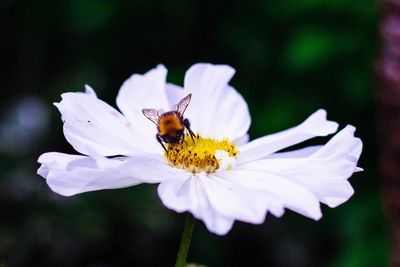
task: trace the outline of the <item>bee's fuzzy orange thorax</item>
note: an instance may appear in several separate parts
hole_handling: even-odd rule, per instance
[[[162,136],[166,134],[174,134],[178,131],[183,129],[184,127],[180,119],[176,114],[172,113],[167,113],[162,116],[159,120],[158,126],[159,130],[159,134]]]

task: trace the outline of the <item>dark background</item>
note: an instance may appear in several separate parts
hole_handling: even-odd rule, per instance
[[[318,223],[289,211],[280,219],[269,217],[263,225],[236,223],[228,235],[220,237],[209,233],[201,221],[197,224],[189,257],[190,261],[202,263],[210,267],[227,266],[321,266],[350,267],[387,266],[389,241],[380,195],[380,186],[376,163],[375,109],[373,99],[374,77],[374,63],[379,51],[377,2],[369,0],[357,0],[203,1],[98,0],[80,1],[13,1],[1,0],[0,5],[0,257],[0,267],[37,266],[88,266],[92,267],[121,266],[173,266],[184,217],[163,207],[156,194],[155,186],[143,185],[130,188],[89,193],[67,198],[52,193],[42,178],[36,174],[38,155],[48,151],[74,152],[63,137],[59,113],[51,103],[60,101],[60,94],[67,91],[82,91],[85,83],[91,85],[100,97],[113,105],[120,85],[133,73],[142,73],[162,62],[169,70],[169,81],[182,84],[185,70],[196,62],[231,64],[238,71],[232,83],[248,102],[252,117],[251,138],[257,137],[295,125],[319,108],[327,109],[329,118],[339,122],[343,128],[349,122],[357,127],[357,134],[365,142],[360,164],[366,170],[351,177],[356,193],[347,203],[335,209],[323,208],[324,217]]]

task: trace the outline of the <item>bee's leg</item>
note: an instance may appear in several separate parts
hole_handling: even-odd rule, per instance
[[[166,148],[163,143],[161,136],[158,134],[156,134],[156,138],[157,140],[161,145],[165,151],[166,152],[168,152]]]
[[[194,139],[195,135],[191,129],[190,128],[190,123],[188,119],[186,117],[183,121],[183,123],[185,127],[188,131],[193,141],[194,143],[195,141]]]
[[[187,147],[189,145],[187,141],[183,138],[181,140],[182,145],[184,143],[185,143]]]

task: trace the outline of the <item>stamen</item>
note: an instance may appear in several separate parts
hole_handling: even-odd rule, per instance
[[[210,138],[203,138],[198,134],[192,139],[191,135],[186,134],[184,138],[176,145],[167,144],[167,150],[164,154],[170,165],[176,167],[181,168],[194,173],[202,172],[203,171],[209,173],[215,172],[221,165],[222,158],[216,157],[216,151],[224,151],[227,156],[234,158],[236,158],[239,152],[235,144],[226,139],[219,140]]]

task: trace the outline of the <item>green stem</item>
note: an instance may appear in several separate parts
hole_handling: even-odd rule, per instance
[[[190,244],[194,226],[195,222],[195,220],[192,214],[191,213],[187,213],[186,215],[184,227],[180,245],[178,253],[176,262],[175,267],[186,267],[186,259],[187,257]]]

